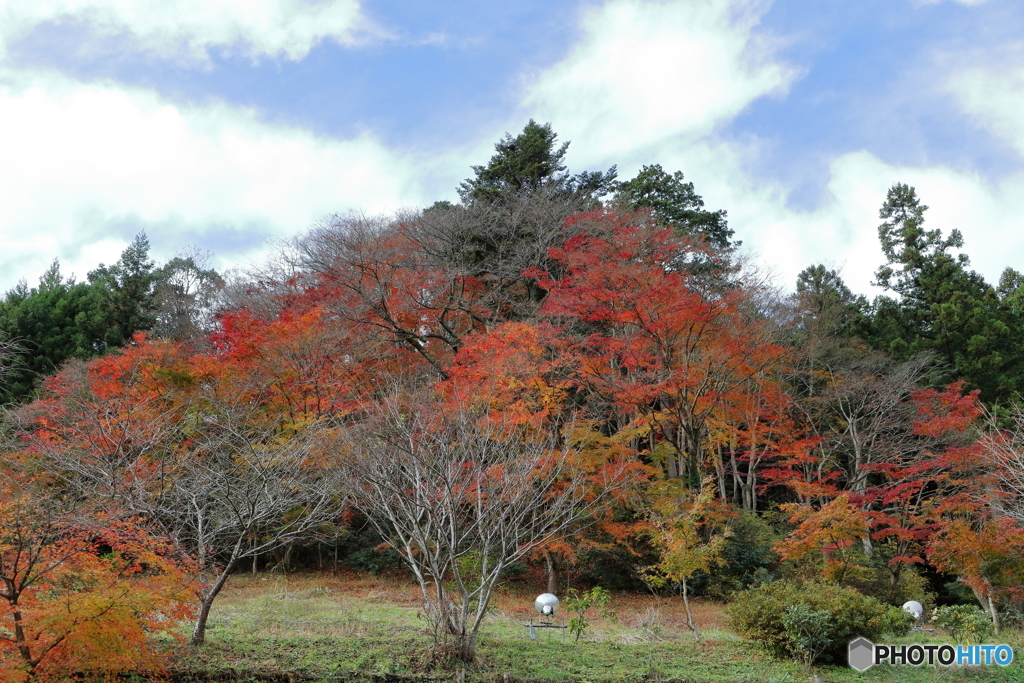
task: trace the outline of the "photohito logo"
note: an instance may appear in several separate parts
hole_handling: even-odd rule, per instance
[[[1013,649],[1008,645],[937,645],[933,644],[921,645],[877,645],[865,638],[859,638],[850,642],[848,648],[848,662],[850,667],[861,673],[877,664],[908,665],[916,666],[924,664],[950,666],[1008,666],[1014,659]]]

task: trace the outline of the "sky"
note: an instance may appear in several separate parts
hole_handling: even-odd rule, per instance
[[[630,179],[645,163],[684,173],[711,209],[725,209],[743,251],[785,291],[805,267],[819,263],[838,269],[853,291],[874,296],[873,274],[883,261],[877,237],[878,209],[893,182],[913,184],[927,206],[927,227],[961,231],[973,268],[994,284],[1005,267],[1024,268],[1024,4],[1016,0],[517,0],[511,3],[451,0],[0,0],[0,292],[25,279],[31,287],[54,259],[80,280],[101,263],[113,263],[138,232],[146,231],[158,262],[191,248],[209,251],[218,270],[252,268],[280,244],[331,213],[389,213],[457,199],[455,189],[506,132],[516,135],[531,118],[551,125],[561,141],[572,141],[565,161],[573,172],[618,166],[620,179]]]

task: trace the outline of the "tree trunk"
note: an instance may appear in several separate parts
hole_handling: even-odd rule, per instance
[[[999,636],[1001,629],[1001,623],[999,611],[994,601],[991,589],[984,592],[978,590],[972,586],[971,588],[981,608],[989,614],[993,624],[994,634]]]
[[[991,590],[988,594],[988,605],[992,620],[994,631],[994,635],[999,636],[1001,632],[1001,625],[1000,614],[993,598]]]
[[[20,655],[25,662],[31,664],[31,652],[25,636],[23,624],[23,616],[15,601],[12,606],[14,606],[13,616],[15,627],[15,639]]]
[[[687,624],[693,632],[696,639],[699,643],[701,636],[695,621],[688,598],[688,586],[687,581],[685,578],[682,582],[682,593],[685,609],[687,616]]]
[[[200,603],[200,610],[191,637],[190,644],[194,646],[199,646],[205,643],[205,635],[206,627],[210,610],[215,599],[225,584],[229,573],[234,566],[237,560],[233,558],[225,567],[215,583],[206,594],[204,594]]]
[[[725,473],[725,464],[723,458],[722,448],[720,443],[717,448],[717,458],[715,462],[716,471],[719,489],[719,496],[722,501],[726,501],[727,497]]]
[[[547,569],[547,592],[556,595],[558,594],[559,578],[558,574],[559,570],[557,559],[551,551],[546,548],[543,551]]]
[[[294,546],[294,541],[292,541],[287,544],[285,551],[282,563],[283,570],[286,574],[290,569],[291,559],[292,553]]]

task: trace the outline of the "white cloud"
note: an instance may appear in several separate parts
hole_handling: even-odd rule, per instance
[[[301,60],[319,41],[329,39],[342,43],[353,43],[373,29],[361,14],[358,0],[150,0],[5,0],[0,6],[0,48],[42,24],[72,22],[87,26],[97,47],[110,38],[129,36],[143,49],[163,57],[204,61],[210,48],[222,48],[254,59],[264,56]]]
[[[1024,154],[1024,67],[1020,67],[1021,60],[1018,52],[1016,66],[1001,65],[987,68],[974,67],[957,70],[950,78],[949,85],[963,109],[985,127],[1014,146],[1020,154]]]
[[[812,211],[797,210],[787,205],[787,189],[779,184],[754,180],[744,171],[746,154],[734,144],[703,143],[665,150],[668,166],[700,169],[690,176],[711,208],[727,208],[736,239],[744,240],[744,247],[775,272],[780,286],[792,291],[799,271],[818,262],[841,269],[845,282],[855,291],[871,297],[882,292],[871,286],[875,272],[884,260],[877,240],[878,212],[892,183],[902,182],[915,186],[923,203],[930,207],[925,216],[928,228],[937,228],[948,234],[954,228],[962,231],[973,268],[994,285],[1005,266],[1020,268],[1019,255],[1024,253],[1024,194],[1018,191],[1024,183],[1024,174],[1007,177],[996,184],[975,173],[943,167],[894,166],[865,151],[840,155],[830,162],[827,187],[820,205]]]
[[[660,162],[667,170],[684,169],[710,209],[726,208],[737,239],[777,276],[779,286],[792,290],[799,271],[817,262],[840,268],[851,289],[872,296],[881,292],[870,285],[883,259],[877,238],[878,211],[890,186],[897,181],[912,184],[930,209],[926,216],[930,228],[962,230],[972,265],[992,283],[1024,249],[1024,174],[994,182],[972,172],[945,167],[897,167],[866,151],[838,154],[829,162],[826,188],[819,206],[811,211],[792,207],[788,201],[790,189],[780,182],[753,177],[749,171],[763,141],[754,138],[722,140],[715,132],[759,96],[784,94],[797,72],[777,59],[757,26],[767,4],[740,0],[695,0],[683,2],[641,2],[637,0],[614,0],[583,15],[583,38],[565,60],[539,75],[524,97],[529,111],[574,143],[571,164],[591,168],[618,161],[624,178],[643,163]],[[1013,77],[992,71],[967,74],[958,82],[965,106],[1024,149],[1024,71]]]
[[[419,182],[431,170],[414,159],[391,152],[368,134],[345,142],[316,136],[306,131],[263,124],[252,111],[220,105],[186,108],[171,103],[150,92],[106,84],[83,85],[59,76],[36,77],[24,87],[0,83],[0,148],[5,152],[0,174],[0,287],[7,289],[23,276],[32,284],[55,255],[80,278],[99,261],[113,262],[138,228],[148,226],[155,248],[162,246],[164,258],[190,241],[200,241],[226,258],[237,254],[223,253],[218,244],[232,239],[235,249],[260,243],[261,236],[289,236],[306,228],[314,220],[330,212],[357,209],[376,212],[424,202]]]
[[[764,2],[713,0],[655,3],[632,0],[616,0],[586,12],[583,18],[583,38],[566,60],[540,74],[527,89],[525,104],[535,117],[548,122],[567,139],[586,140],[587,147],[609,158],[679,137],[692,140],[710,134],[716,126],[731,119],[758,97],[784,91],[795,75],[792,69],[772,59],[770,45],[753,31],[767,6]]]

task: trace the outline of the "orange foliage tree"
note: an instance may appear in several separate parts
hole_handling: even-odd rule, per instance
[[[541,312],[551,319],[572,325],[579,338],[575,349],[580,359],[577,381],[618,415],[604,415],[620,429],[635,421],[646,426],[649,458],[669,477],[681,476],[695,487],[700,483],[707,454],[709,424],[715,412],[765,376],[765,371],[781,361],[782,349],[771,342],[765,320],[759,320],[747,290],[742,287],[716,287],[691,275],[683,266],[703,251],[701,245],[631,214],[599,213],[580,216],[571,220],[588,222],[589,230],[550,252],[558,268],[552,273],[538,273],[539,284],[549,292]]]
[[[190,566],[165,539],[152,535],[136,520],[82,508],[75,496],[64,496],[51,485],[11,473],[0,479],[0,680],[66,680],[73,675],[114,675],[127,670],[159,674],[163,671],[164,655],[155,645],[152,637],[160,633],[178,639],[177,623],[192,615],[195,598]]]
[[[825,576],[837,582],[854,580],[856,572],[872,561],[889,572],[888,598],[895,599],[903,569],[909,565],[924,564],[928,556],[950,568],[957,564],[947,539],[957,535],[963,518],[979,521],[991,516],[994,483],[984,462],[973,430],[981,411],[976,392],[963,392],[963,383],[955,383],[942,390],[922,389],[908,397],[914,419],[900,431],[896,425],[887,439],[874,446],[873,461],[860,466],[868,474],[847,479],[848,490],[796,481],[793,485],[809,494],[803,502],[784,505],[798,527],[776,547],[786,559],[800,559],[822,554]],[[970,552],[966,544],[962,549],[965,563]]]

